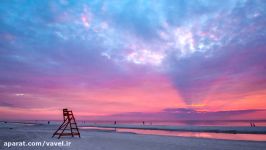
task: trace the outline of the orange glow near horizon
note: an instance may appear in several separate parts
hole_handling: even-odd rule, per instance
[[[112,86],[114,88],[92,89],[88,90],[84,89],[67,89],[63,90],[61,89],[52,91],[51,96],[38,98],[43,100],[41,104],[46,108],[18,108],[0,107],[0,111],[2,115],[2,119],[57,119],[61,119],[61,109],[66,107],[72,109],[79,117],[84,119],[87,117],[88,119],[92,118],[103,117],[115,114],[122,114],[128,112],[157,113],[167,108],[185,108],[208,112],[254,109],[265,109],[266,103],[263,99],[266,95],[264,91],[253,93],[251,95],[241,99],[229,99],[230,95],[224,95],[216,93],[210,93],[202,103],[186,104],[175,88],[171,84],[168,79],[162,76],[154,76],[152,80],[147,80],[143,78],[139,85],[133,86],[126,88],[120,88]],[[226,118],[229,119],[239,119],[248,117],[254,119],[265,119],[261,112],[252,112],[252,113]],[[36,97],[36,95],[31,95],[27,93],[21,93],[13,95],[18,99],[22,97],[25,98]],[[53,95],[63,95],[58,97],[53,98]],[[52,102],[53,107],[45,107],[45,105],[49,106]],[[161,82],[153,82],[158,79]]]

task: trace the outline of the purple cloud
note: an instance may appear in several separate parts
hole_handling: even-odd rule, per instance
[[[229,0],[225,2],[208,0],[198,1],[159,1],[155,3],[148,1],[130,1],[126,0],[117,2],[107,1],[43,1],[35,2],[17,1],[13,2],[7,1],[2,3],[0,7],[0,106],[7,107],[52,107],[64,101],[69,103],[77,97],[72,91],[86,91],[107,89],[120,90],[135,87],[141,88],[145,81],[161,83],[160,79],[153,80],[152,76],[165,76],[181,96],[185,104],[189,105],[203,102],[210,95],[227,94],[227,99],[213,97],[211,100],[227,101],[241,98],[266,89],[265,67],[266,63],[266,53],[265,48],[266,32],[265,28],[266,20],[266,3],[261,0],[244,1],[240,0]],[[86,100],[94,103],[98,101],[109,101],[95,98]],[[87,103],[84,99],[77,102],[80,107]],[[196,113],[192,110],[180,110],[175,111]],[[24,93],[25,97],[17,97],[13,95]],[[122,103],[112,99],[113,105]],[[170,109],[165,112],[173,113]],[[161,102],[168,101],[162,98]],[[153,92],[146,90],[147,94]]]
[[[198,111],[193,109],[181,108],[167,108],[161,111],[152,113],[135,112],[116,114],[110,116],[98,117],[96,118],[99,119],[104,119],[108,118],[108,120],[129,120],[130,117],[130,120],[151,120],[149,121],[156,120],[163,120],[167,121],[174,120],[224,120],[228,119],[228,116],[232,117],[242,115],[259,112],[265,112],[266,110],[264,109],[252,109],[238,110],[218,111],[211,112],[203,111]],[[245,118],[248,119],[255,119],[253,118]]]

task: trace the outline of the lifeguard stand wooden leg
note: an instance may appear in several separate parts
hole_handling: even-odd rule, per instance
[[[64,120],[63,122],[59,127],[54,133],[52,137],[56,136],[54,135],[59,135],[58,138],[58,139],[62,136],[70,136],[75,137],[73,136],[78,135],[80,138],[79,128],[78,130],[77,124],[76,122],[72,111],[68,111],[67,109],[63,109],[63,114]],[[66,132],[64,131],[69,131],[70,129],[70,132]]]

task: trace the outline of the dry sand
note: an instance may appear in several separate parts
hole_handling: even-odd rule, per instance
[[[244,141],[216,140],[218,139],[191,138],[187,137],[172,137],[168,136],[148,135],[143,135],[127,133],[123,133],[109,132],[99,131],[81,130],[81,138],[64,137],[60,139],[55,138],[51,138],[53,132],[57,129],[57,125],[28,125],[22,124],[0,123],[0,149],[8,149],[10,150],[15,149],[24,150],[30,149],[34,150],[43,149],[56,149],[91,150],[235,150],[239,149],[244,150],[266,150],[266,142]],[[53,147],[46,146],[42,147],[38,146],[32,147],[12,147],[10,148],[4,147],[4,142],[22,142],[20,141],[31,142],[56,142],[67,141],[72,142],[70,146],[61,147],[57,146]]]

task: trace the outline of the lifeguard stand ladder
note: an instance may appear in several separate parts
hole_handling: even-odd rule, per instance
[[[73,112],[68,110],[69,109],[63,109],[63,114],[64,120],[62,124],[60,126],[54,133],[52,137],[55,137],[53,136],[58,135],[58,139],[62,136],[70,136],[75,137],[73,136],[78,135],[80,138],[79,128],[78,130],[77,124],[74,117]]]

